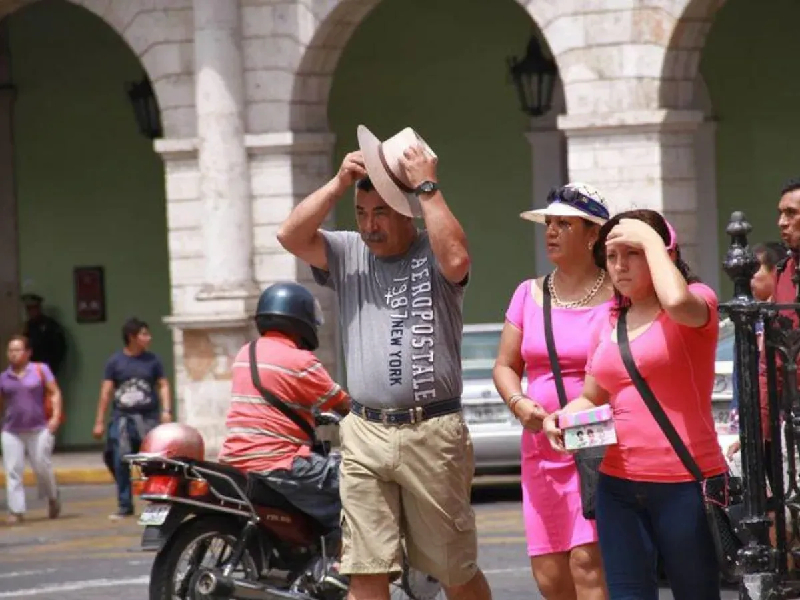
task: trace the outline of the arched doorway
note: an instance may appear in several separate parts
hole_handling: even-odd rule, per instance
[[[507,75],[507,57],[522,54],[535,26],[529,14],[516,1],[463,3],[453,0],[411,3],[401,0],[383,0],[363,19],[347,42],[334,72],[328,103],[328,124],[336,139],[333,166],[337,166],[346,152],[358,147],[354,131],[361,122],[383,139],[408,126],[414,127],[439,154],[439,169],[445,198],[467,232],[473,261],[473,275],[465,303],[465,322],[502,322],[508,301],[516,285],[536,271],[534,225],[519,218],[519,213],[532,207],[532,140],[525,135],[533,128],[530,120],[520,109],[516,93]],[[342,229],[354,226],[352,202],[344,201],[337,208],[336,225]],[[556,130],[552,118],[549,127]]]
[[[768,7],[741,0],[729,0],[715,15],[701,54],[700,70],[705,80],[717,117],[717,183],[719,198],[720,245],[723,257],[730,240],[724,231],[732,211],[743,210],[753,227],[751,243],[779,239],[776,221],[776,211],[780,190],[785,181],[800,174],[794,148],[800,125],[797,103],[800,96],[800,80],[793,76],[795,58],[800,50],[800,44],[794,36],[794,25],[800,17],[800,5],[789,0],[772,1]],[[724,275],[726,295],[730,295],[733,287]]]
[[[782,183],[800,173],[791,150],[799,123],[796,108],[800,85],[791,75],[792,59],[798,49],[791,26],[800,11],[796,3],[786,0],[771,3],[768,8],[741,0],[679,0],[674,12],[681,15],[675,26],[664,60],[661,88],[661,104],[669,108],[702,110],[713,122],[702,125],[695,153],[698,188],[698,215],[700,231],[716,230],[716,237],[703,234],[698,246],[710,254],[709,244],[715,243],[718,258],[723,258],[731,241],[725,230],[733,211],[742,209],[753,227],[751,243],[778,239],[775,212]],[[720,268],[719,278],[721,297],[730,297],[733,285]],[[712,215],[706,204],[711,193],[714,197],[715,210]]]
[[[154,335],[153,350],[161,356],[167,373],[173,373],[171,335],[161,318],[171,312],[163,162],[153,150],[152,141],[140,134],[125,88],[127,82],[138,81],[145,75],[141,62],[127,44],[105,21],[83,8],[62,0],[47,0],[29,5],[7,16],[2,23],[4,34],[3,63],[8,65],[4,101],[0,110],[0,164],[14,182],[0,191],[5,233],[13,232],[13,243],[4,235],[3,292],[12,292],[5,302],[3,333],[7,335],[22,324],[19,293],[34,292],[45,297],[45,311],[59,320],[67,332],[69,350],[60,380],[64,393],[67,421],[58,439],[61,447],[77,447],[93,443],[91,432],[105,360],[122,343],[120,331],[123,320],[134,314],[148,322]],[[104,269],[106,314],[103,322],[83,323],[76,318],[74,268],[95,265]],[[6,220],[5,214],[15,214],[17,218]]]

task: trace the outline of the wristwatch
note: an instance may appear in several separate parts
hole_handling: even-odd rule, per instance
[[[438,184],[432,181],[428,180],[423,182],[415,188],[414,193],[418,198],[421,195],[426,195],[435,193],[439,188]]]

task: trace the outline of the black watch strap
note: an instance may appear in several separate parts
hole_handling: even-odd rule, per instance
[[[438,184],[429,180],[422,183],[414,189],[414,193],[417,197],[423,194],[430,194],[434,193],[439,190]]]

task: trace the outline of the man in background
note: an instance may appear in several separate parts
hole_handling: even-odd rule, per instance
[[[66,352],[66,338],[62,326],[53,318],[45,314],[42,309],[44,299],[39,294],[27,293],[21,296],[26,312],[26,320],[23,333],[29,340],[32,352],[31,361],[47,364],[57,379],[63,364]]]
[[[118,511],[108,517],[114,521],[134,515],[129,465],[121,460],[126,454],[137,453],[146,434],[160,423],[170,422],[172,418],[170,389],[161,360],[149,350],[152,337],[147,323],[136,318],[131,318],[123,324],[122,334],[125,345],[123,349],[114,353],[106,363],[93,433],[95,438],[101,439],[105,430],[105,420],[109,405],[112,404],[111,418],[108,429],[108,447],[111,451],[118,494]]]

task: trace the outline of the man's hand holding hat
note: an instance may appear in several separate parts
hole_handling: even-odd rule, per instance
[[[367,176],[367,173],[362,153],[361,151],[356,151],[347,154],[343,160],[336,177],[339,187],[339,192],[343,193],[358,180]]]
[[[399,164],[403,172],[404,177],[408,182],[412,188],[416,188],[423,183],[427,181],[437,182],[436,173],[438,160],[436,156],[426,151],[423,145],[416,144],[404,150],[402,157],[399,158]]]

